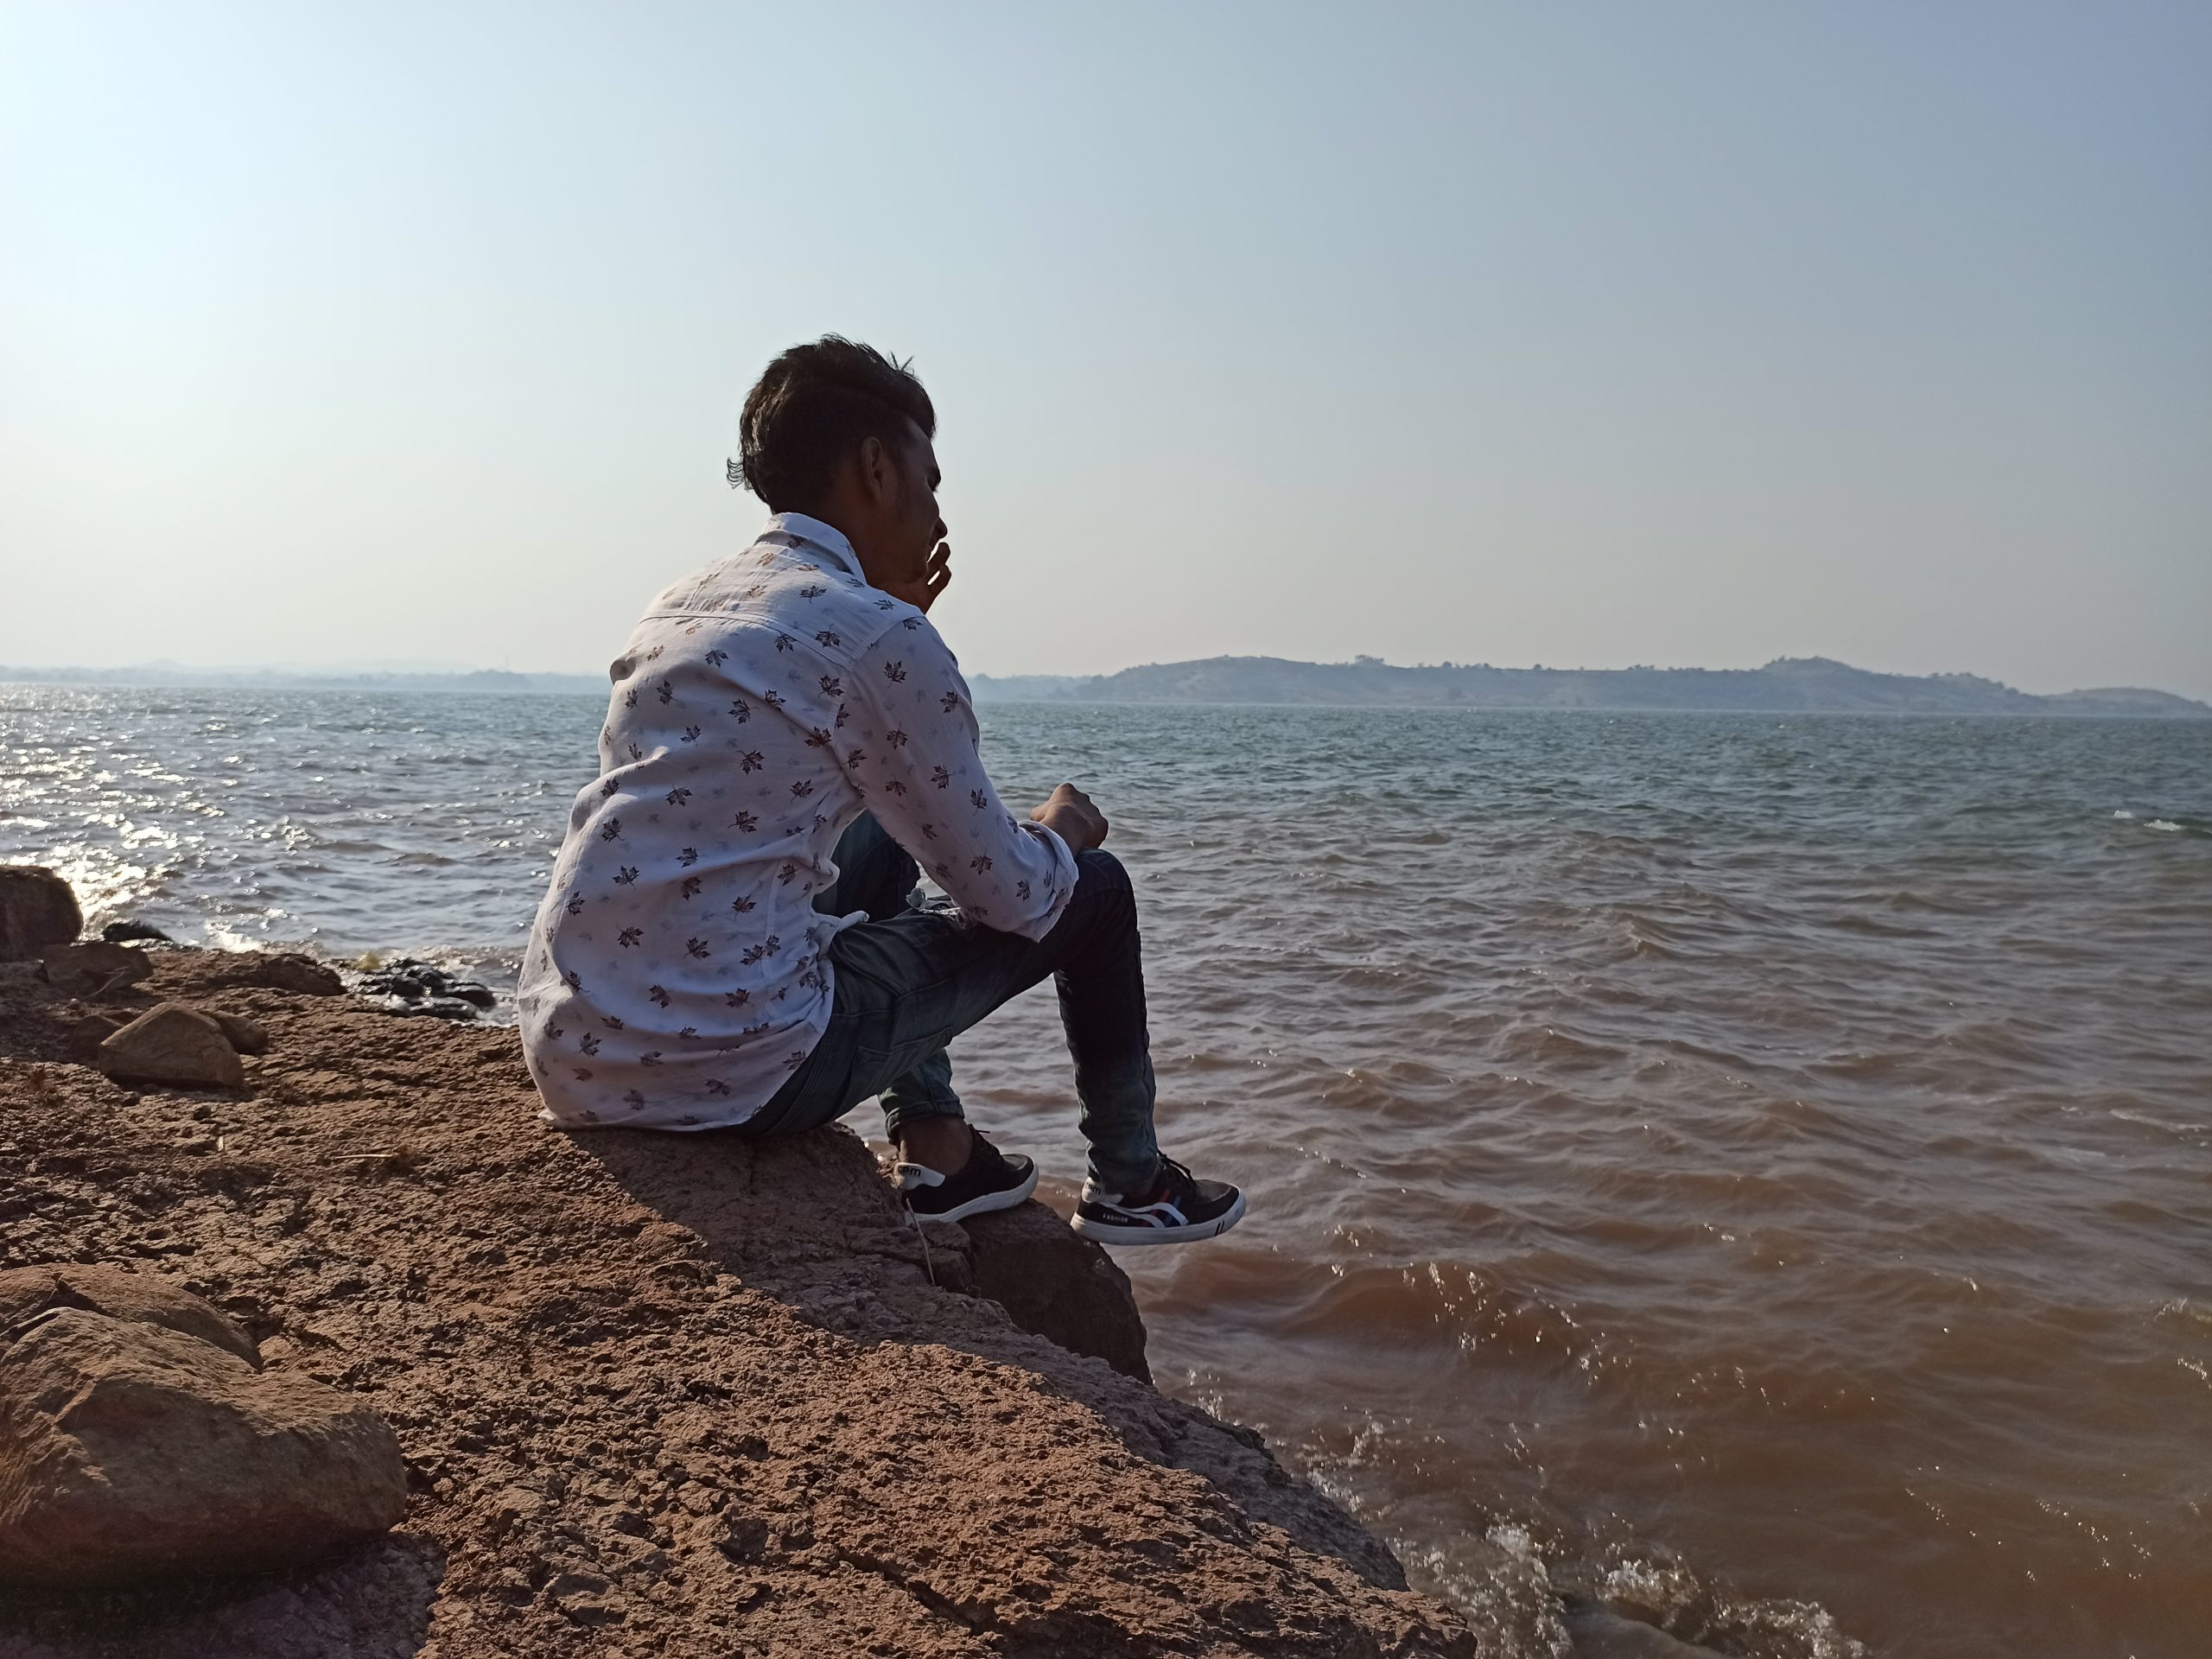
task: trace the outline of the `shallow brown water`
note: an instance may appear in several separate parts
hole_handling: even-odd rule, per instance
[[[1252,1217],[1209,1246],[1124,1257],[1141,1287],[1161,1382],[1250,1423],[1393,1539],[1422,1581],[1483,1613],[1541,1592],[1595,1592],[1649,1614],[1708,1606],[1745,1652],[1907,1656],[2190,1659],[2212,1650],[2212,724],[1008,706],[986,708],[990,758],[1013,797],[1071,778],[1096,786],[1145,906],[1155,1046],[1168,1148],[1250,1187]],[[98,901],[195,937],[512,961],[601,711],[582,700],[77,691],[6,692],[0,857],[56,857]],[[959,1045],[956,1071],[976,1116],[1041,1158],[1060,1202],[1081,1169],[1052,998],[1034,994]]]
[[[1029,781],[1096,776],[1147,905],[1155,1035],[1170,1149],[1249,1184],[1253,1217],[1217,1245],[1128,1260],[1144,1297],[1164,1379],[1264,1428],[1396,1539],[1430,1583],[1479,1603],[1501,1540],[1538,1557],[1558,1585],[1596,1580],[1649,1606],[1718,1579],[1739,1597],[1809,1599],[1877,1651],[1901,1656],[2202,1656],[2212,1643],[2212,726],[1116,709],[1001,715],[1001,751],[1059,750]],[[973,1109],[1073,1169],[1050,997],[1037,997],[956,1051]],[[1672,1590],[1649,1583],[1670,1551],[1689,1569]]]

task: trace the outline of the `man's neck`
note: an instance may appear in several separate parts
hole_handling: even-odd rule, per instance
[[[786,510],[830,527],[844,538],[846,549],[852,549],[852,561],[858,569],[858,575],[871,586],[880,586],[876,580],[880,572],[876,567],[876,561],[868,556],[868,537],[853,532],[856,516],[836,502],[823,502],[820,506],[794,506]]]

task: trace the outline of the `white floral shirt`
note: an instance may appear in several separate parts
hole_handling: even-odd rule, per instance
[[[842,830],[869,809],[974,923],[1038,939],[1052,929],[1074,891],[1077,863],[1058,836],[1006,810],[981,765],[970,698],[954,658],[921,610],[869,587],[843,534],[808,516],[780,514],[742,555],[715,562],[656,599],[610,671],[614,690],[600,741],[601,777],[579,794],[523,963],[518,1001],[524,1055],[553,1121],[692,1130],[741,1122],[761,1108],[817,1045],[833,1007],[830,940],[865,915],[823,916],[811,901],[836,875],[832,853]]]

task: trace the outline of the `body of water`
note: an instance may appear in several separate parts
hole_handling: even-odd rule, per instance
[[[1425,1586],[1508,1623],[1553,1592],[1600,1595],[1749,1654],[1874,1652],[1919,1659],[2190,1659],[2212,1649],[2212,723],[1611,715],[986,704],[987,753],[1010,801],[1076,780],[1104,805],[1142,901],[1164,1144],[1198,1168],[1247,1185],[1251,1217],[1216,1243],[1129,1253],[1163,1384],[1250,1424],[1392,1540]],[[596,699],[0,687],[0,859],[55,864],[102,920],[133,915],[196,943],[431,956],[509,982],[571,795],[591,773]],[[976,1119],[1039,1159],[1062,1201],[1082,1168],[1054,1006],[1042,991],[961,1041],[955,1071]]]

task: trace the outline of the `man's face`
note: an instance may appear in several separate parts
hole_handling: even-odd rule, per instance
[[[910,423],[908,442],[899,455],[899,489],[893,533],[903,575],[910,579],[920,577],[934,549],[946,533],[936,498],[942,477],[930,440]]]

